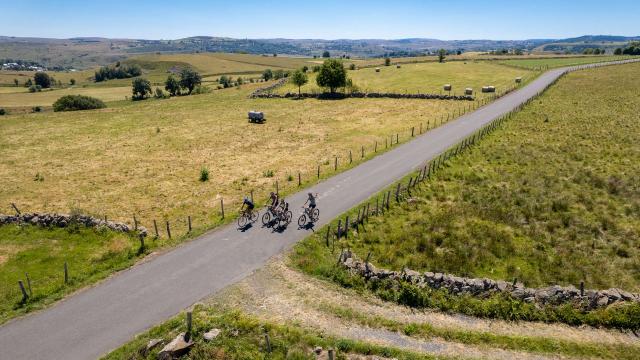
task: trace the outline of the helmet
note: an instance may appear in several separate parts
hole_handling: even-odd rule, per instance
[[[275,195],[273,191],[272,193],[271,191],[270,196],[274,196]]]
[[[247,196],[244,196],[244,201],[248,201],[249,200]]]

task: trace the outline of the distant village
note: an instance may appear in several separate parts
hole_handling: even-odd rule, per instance
[[[39,65],[30,64],[26,64],[14,62],[6,62],[8,63],[3,63],[0,69],[1,70],[25,71],[47,71],[47,68],[44,67]]]

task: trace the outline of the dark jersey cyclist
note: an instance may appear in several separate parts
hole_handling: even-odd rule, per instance
[[[249,198],[245,196],[243,200],[243,205],[242,203],[241,209],[244,209],[246,205],[246,211],[249,213],[251,213],[255,207],[255,205]]]

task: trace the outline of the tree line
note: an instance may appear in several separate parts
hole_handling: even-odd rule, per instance
[[[617,48],[614,52],[615,55],[640,55],[640,44],[639,40],[634,42],[630,42],[629,45],[624,48]]]
[[[117,62],[115,66],[106,66],[102,67],[95,72],[94,80],[98,82],[114,79],[130,78],[142,75],[142,69],[137,64],[128,65]]]

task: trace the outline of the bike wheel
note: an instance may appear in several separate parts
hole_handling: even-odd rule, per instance
[[[251,221],[253,222],[257,221],[257,220],[259,216],[259,212],[257,211],[253,211],[251,215]]]
[[[239,228],[244,228],[247,224],[248,220],[246,214],[242,214],[239,218],[238,216],[237,223]]]
[[[291,211],[287,211],[284,215],[285,220],[287,224],[291,223],[292,219],[292,213]]]
[[[311,215],[312,221],[315,222],[319,220],[319,216],[320,214],[319,209],[315,208],[314,208]]]
[[[269,211],[267,211],[262,217],[262,222],[264,226],[268,225],[271,221],[271,215]]]
[[[307,219],[305,214],[301,214],[298,220],[298,225],[299,227],[303,227],[306,223]]]

